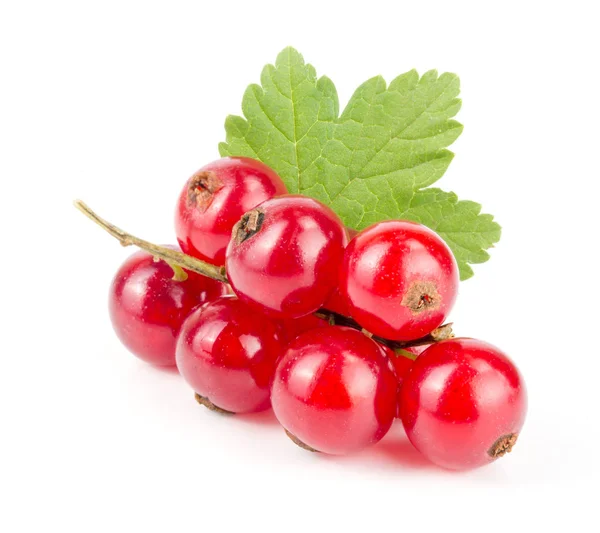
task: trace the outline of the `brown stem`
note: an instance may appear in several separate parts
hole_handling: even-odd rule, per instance
[[[122,230],[99,216],[88,206],[80,200],[76,200],[74,204],[76,208],[114,237],[124,246],[134,245],[171,264],[225,283],[229,282],[224,267],[216,266],[169,248],[157,245],[134,236]]]
[[[134,245],[169,263],[174,270],[176,277],[178,274],[177,267],[203,275],[227,284],[228,280],[224,266],[216,266],[172,249],[154,244],[136,237],[122,230],[99,216],[81,200],[76,200],[74,204],[76,208],[114,237],[124,246]],[[403,342],[385,339],[365,332],[361,326],[351,318],[332,312],[326,309],[320,309],[316,315],[332,324],[351,327],[371,336],[376,341],[387,346],[396,352],[406,348],[430,344],[453,337],[452,324],[448,323],[437,328],[428,335],[416,340]]]
[[[452,329],[452,323],[447,323],[433,330],[430,334],[418,339],[410,341],[393,341],[377,336],[368,334],[376,341],[389,347],[394,351],[401,350],[404,348],[427,345],[450,338],[454,336]],[[363,328],[351,318],[330,311],[326,309],[320,309],[316,315],[335,324],[353,328],[363,332]]]
[[[395,351],[400,350],[400,351],[404,348],[427,345],[431,344],[454,337],[454,334],[452,328],[452,323],[449,323],[442,325],[435,329],[429,334],[421,338],[411,341],[392,341],[378,337],[372,337],[379,342],[386,345]]]

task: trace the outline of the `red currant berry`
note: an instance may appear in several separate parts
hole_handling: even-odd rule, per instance
[[[110,317],[115,331],[122,342],[132,353],[143,360],[156,365],[171,366],[175,365],[175,353],[176,337],[184,320],[194,308],[207,301],[227,293],[228,287],[223,283],[192,273],[188,273],[188,280],[176,282],[173,278],[174,273],[171,267],[163,261],[155,261],[152,255],[142,250],[130,256],[118,270],[110,287],[109,300]]]
[[[287,191],[282,181],[274,171],[259,161],[241,157],[221,159],[204,166],[189,179],[181,192],[176,209],[175,224],[176,234],[182,250],[186,253],[215,265],[224,265],[225,251],[231,236],[232,228],[244,213],[252,209],[262,202],[276,195],[285,194]]]
[[[394,418],[396,407],[396,381],[381,350],[375,342],[357,330],[338,326],[332,326],[306,332],[295,339],[289,346],[277,367],[272,389],[272,403],[275,414],[288,433],[301,445],[330,454],[344,454],[359,450],[380,440],[389,429]]]
[[[354,237],[346,249],[340,283],[340,292],[347,300],[352,318],[371,333],[387,339],[407,341],[425,336],[442,323],[449,313],[456,299],[459,278],[457,264],[449,248],[436,233],[422,225],[407,221],[386,221],[367,228]]]
[[[442,341],[432,345],[417,358],[406,377],[400,391],[400,415],[409,438],[413,445],[434,463],[449,469],[465,469],[484,465],[512,450],[524,422],[527,403],[525,384],[518,370],[507,356],[492,345],[475,339],[458,338]]]
[[[416,357],[425,350],[428,345],[422,346],[402,348],[402,351],[407,352],[407,355],[402,355],[402,353],[396,353],[387,346],[380,345],[389,361],[389,366],[397,380],[398,386],[397,403],[399,408],[400,399],[400,390],[406,376],[413,364]],[[399,409],[397,411],[396,417],[400,419]]]
[[[312,313],[321,307],[336,285],[346,239],[345,229],[333,211],[314,199],[301,196],[287,195],[266,201],[244,215],[234,228],[226,257],[226,268],[233,291],[243,300],[258,305],[279,318],[297,318]]]
[[[328,310],[343,316],[348,317],[350,316],[350,309],[346,300],[341,294],[339,288],[335,287],[325,302],[324,301],[323,307]]]
[[[414,362],[414,358],[420,353],[419,349],[425,347],[415,347],[403,348],[403,351],[408,352],[406,356],[395,352],[386,346],[381,346],[390,363],[389,365],[397,379],[399,385],[401,385],[406,375]]]
[[[314,329],[328,327],[330,322],[313,314],[295,319],[283,320],[281,323],[284,329],[286,341],[290,342],[303,333]]]
[[[207,404],[229,412],[238,413],[256,412],[270,407],[270,387],[278,358],[282,355],[284,348],[281,327],[234,297],[229,295],[210,302],[193,312],[183,324],[177,345],[176,358],[178,369],[186,381]]]
[[[338,286],[337,285],[323,305],[328,310],[347,317],[350,317],[350,310],[347,301],[341,294]],[[345,227],[348,241],[352,240],[359,232],[353,228]]]

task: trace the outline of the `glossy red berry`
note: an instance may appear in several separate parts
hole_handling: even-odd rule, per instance
[[[450,312],[456,298],[459,278],[457,264],[448,246],[436,233],[424,226],[413,222],[393,220],[379,223],[364,230],[354,237],[346,249],[340,282],[340,292],[347,300],[351,316],[368,331],[383,338],[406,341],[423,337],[441,324]]]
[[[337,285],[324,303],[324,308],[328,310],[347,317],[350,317],[350,310],[347,301],[341,294],[338,286]],[[354,238],[358,233],[358,231],[352,228],[346,227],[346,231],[348,242]]]
[[[456,338],[434,344],[421,354],[412,366],[401,388],[400,397],[400,414],[409,439],[415,447],[434,463],[449,469],[468,469],[486,464],[510,451],[514,445],[525,420],[527,402],[525,386],[520,373],[508,357],[496,347],[476,339]]]
[[[375,342],[357,330],[338,326],[333,326],[309,331],[296,338],[289,346],[278,365],[272,389],[272,403],[275,414],[279,421],[293,438],[303,445],[328,454],[344,454],[359,450],[380,440],[389,429],[394,418],[396,407],[396,381],[381,350]]]
[[[315,329],[326,327],[330,325],[328,321],[313,314],[295,319],[291,319],[280,321],[284,330],[286,341],[290,342],[303,333]]]
[[[273,378],[276,362],[285,350],[281,327],[231,295],[217,299],[194,311],[184,323],[178,340],[176,356],[177,366],[182,376],[198,395],[220,409],[235,413],[244,413],[260,411],[269,407],[270,386]]]
[[[244,215],[235,227],[227,250],[226,267],[230,283],[236,295],[245,301],[252,303],[280,318],[297,318],[311,313],[319,309],[336,286],[340,266],[347,237],[342,223],[333,211],[315,199],[301,196],[287,195],[266,201]]]
[[[327,299],[324,303],[323,306],[325,309],[346,317],[350,317],[350,309],[348,304],[345,298],[341,294],[339,288],[336,286]]]
[[[193,273],[188,273],[188,279],[184,281],[172,280],[174,273],[171,267],[163,261],[155,261],[152,255],[142,250],[130,256],[118,270],[111,285],[109,295],[109,307],[110,317],[115,331],[122,342],[133,354],[143,360],[156,365],[171,366],[175,365],[175,353],[176,337],[184,320],[194,308],[205,302],[227,293],[228,287],[222,283]]]
[[[225,251],[231,235],[232,228],[244,213],[252,209],[262,202],[276,195],[285,194],[287,191],[282,181],[274,171],[259,161],[241,157],[222,158],[205,166],[195,173],[186,183],[178,200],[175,219],[175,230],[181,248],[186,253],[215,265],[224,265]]]
[[[398,381],[399,385],[401,385],[406,375],[414,362],[414,358],[424,350],[420,347],[416,347],[404,348],[403,351],[407,352],[407,356],[396,353],[386,346],[381,346],[390,363],[390,367]]]
[[[398,419],[400,416],[399,412],[400,394],[400,390],[405,378],[412,366],[416,357],[425,350],[428,345],[403,348],[402,351],[407,352],[406,356],[401,353],[396,353],[388,347],[380,344],[380,346],[388,359],[389,365],[397,380],[398,386],[397,400],[398,408],[396,415]]]

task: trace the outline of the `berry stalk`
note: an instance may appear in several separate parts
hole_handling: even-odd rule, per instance
[[[404,348],[427,345],[454,337],[452,327],[452,323],[447,323],[436,328],[429,334],[416,340],[408,341],[395,341],[374,335],[370,335],[374,340],[389,347],[395,352],[403,351]],[[355,321],[351,318],[330,311],[325,309],[321,309],[314,315],[334,323],[336,325],[341,325],[364,331],[362,327]],[[407,356],[401,353],[400,355]]]
[[[211,264],[167,247],[157,245],[134,236],[102,218],[81,200],[77,200],[73,203],[77,209],[119,241],[123,247],[134,245],[169,263],[173,268],[176,275],[178,266],[185,269],[208,277],[221,282],[228,283],[228,279],[224,267]]]
[[[227,274],[224,266],[217,266],[164,246],[161,246],[139,238],[119,228],[101,217],[84,202],[77,199],[74,203],[76,208],[108,233],[119,241],[123,247],[134,245],[150,253],[155,257],[163,260],[170,265],[174,272],[174,279],[181,275],[181,268],[224,283],[229,283]],[[351,318],[330,311],[326,309],[321,309],[314,314],[328,321],[333,324],[347,326],[363,332],[378,342],[387,346],[399,355],[405,355],[400,352],[405,348],[427,345],[453,337],[452,326],[451,322],[440,326],[424,337],[410,341],[394,341],[370,334]]]

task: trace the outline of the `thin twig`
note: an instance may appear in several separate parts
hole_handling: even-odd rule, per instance
[[[373,335],[372,338],[378,342],[387,346],[393,350],[400,350],[404,348],[427,345],[453,337],[452,323],[447,323],[436,328],[429,334],[416,340],[408,341],[394,341]],[[361,331],[364,329],[357,322],[350,318],[330,311],[326,309],[321,309],[315,314],[319,317],[325,320],[332,321],[337,325],[347,326]]]
[[[81,200],[76,200],[74,204],[76,208],[101,227],[120,242],[122,246],[127,246],[134,245],[171,264],[225,283],[229,282],[224,267],[213,265],[172,249],[154,244],[134,236],[124,231],[101,217]]]

